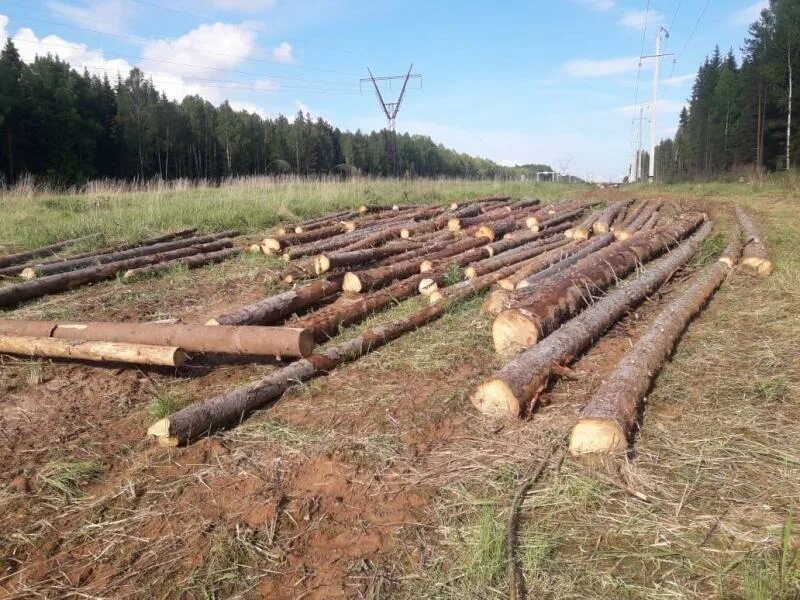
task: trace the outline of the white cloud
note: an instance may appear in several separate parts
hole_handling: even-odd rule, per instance
[[[256,34],[254,30],[238,25],[226,24],[218,22],[210,25],[202,25],[177,39],[167,40],[155,40],[146,44],[142,50],[142,56],[155,64],[155,68],[177,75],[190,76],[200,76],[223,69],[233,68],[245,61],[257,51]],[[208,53],[199,58],[203,49]]]
[[[284,41],[277,47],[273,49],[272,53],[273,59],[279,62],[284,63],[290,63],[294,62],[293,48],[289,43]]]
[[[234,101],[229,101],[230,106],[236,111],[246,111],[259,116],[263,119],[272,118],[272,115],[260,106],[252,102],[232,100]]]
[[[604,77],[622,74],[636,70],[639,65],[639,57],[621,57],[623,58],[601,59],[577,59],[567,62],[564,68],[567,74],[573,77]]]
[[[587,7],[593,10],[600,11],[608,11],[616,7],[616,0],[573,0],[578,3]]]
[[[295,106],[299,112],[302,112],[304,116],[305,115],[312,114],[311,110],[307,105],[302,102],[298,100],[294,101]]]
[[[121,0],[83,0],[78,5],[57,1],[48,2],[49,9],[58,16],[74,24],[85,27],[87,22],[91,22],[91,27],[105,33],[128,33],[128,23],[134,15],[133,6]]]
[[[684,85],[689,82],[693,82],[695,79],[695,74],[692,73],[688,74],[667,78],[661,81],[662,85],[670,87],[680,87]]]
[[[275,0],[212,0],[211,3],[215,8],[222,10],[248,12],[255,12],[271,8],[275,4]]]
[[[759,1],[733,13],[731,16],[730,20],[733,24],[741,26],[747,26],[759,19],[762,10],[768,8],[769,4],[768,0],[759,0]]]
[[[6,30],[9,20],[7,16],[0,14],[0,40],[4,47],[5,41],[8,36],[8,34]]]
[[[651,10],[649,11],[630,11],[624,14],[620,20],[619,23],[625,27],[638,30],[642,29],[646,23],[648,27],[655,25],[660,25],[663,21],[663,16],[656,11]]]

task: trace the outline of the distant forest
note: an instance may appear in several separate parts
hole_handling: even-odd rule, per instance
[[[312,120],[308,114],[298,113],[292,121],[283,116],[268,120],[244,111],[234,111],[227,102],[217,107],[198,96],[188,96],[181,102],[169,101],[137,67],[125,78],[119,77],[116,81],[78,73],[56,56],[37,57],[30,65],[25,64],[9,38],[0,56],[0,184],[12,184],[27,173],[57,185],[75,185],[97,178],[132,179],[204,179],[214,181],[233,176],[268,174],[405,176],[481,178],[535,176],[536,171],[551,170],[547,164],[505,168],[491,161],[452,151],[424,136],[403,134],[396,137],[396,165],[392,157],[392,138],[387,130],[367,134],[344,132],[321,119]]]
[[[768,8],[762,11],[759,20],[751,25],[743,49],[742,65],[738,65],[732,51],[723,57],[718,47],[699,69],[688,107],[681,112],[678,131],[673,139],[662,142],[656,149],[657,171],[661,180],[713,177],[744,167],[772,171],[793,168],[800,145],[797,138],[797,116],[793,114],[793,100],[796,75],[800,74],[800,2],[796,0],[771,0]]]

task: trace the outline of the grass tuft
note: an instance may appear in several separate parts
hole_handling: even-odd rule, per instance
[[[91,461],[79,461],[75,462],[50,462],[39,471],[38,478],[47,486],[62,493],[66,500],[70,501],[82,495],[81,486],[97,478],[105,471],[105,467],[99,463]]]

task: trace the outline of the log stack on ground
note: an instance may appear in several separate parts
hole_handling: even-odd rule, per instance
[[[219,263],[239,255],[243,252],[241,248],[227,248],[225,249],[203,253],[167,261],[157,264],[131,269],[124,273],[123,279],[127,281],[133,281],[138,279],[160,274],[178,267],[184,267],[188,269],[193,269],[212,264]]]
[[[745,243],[741,262],[744,267],[746,267],[761,276],[768,276],[773,272],[774,268],[769,256],[765,245],[755,225],[750,217],[742,208],[737,206],[736,209],[736,215],[739,223],[744,233]]]
[[[67,247],[93,237],[98,237],[95,235],[91,236],[87,236],[66,240],[32,250],[24,251],[2,256],[0,256],[0,268],[13,267],[30,259],[45,256],[50,256]]]
[[[633,202],[633,200],[617,201],[607,207],[594,222],[592,227],[593,233],[598,235],[609,232],[612,224],[617,217],[619,215],[624,212],[627,207]]]
[[[658,315],[610,374],[603,381],[588,403],[581,411],[579,420],[571,432],[569,450],[574,455],[625,451],[634,431],[641,404],[654,379],[661,370],[690,322],[720,287],[731,267],[737,260],[741,251],[739,231],[735,230],[732,235],[730,244],[718,261],[704,269],[691,279],[681,294]]]

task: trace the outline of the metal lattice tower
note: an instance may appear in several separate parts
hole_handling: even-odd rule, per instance
[[[375,77],[369,68],[367,68],[370,77],[359,80],[361,85],[367,82],[371,82],[374,88],[378,102],[387,120],[387,129],[390,133],[391,140],[389,150],[389,161],[394,167],[395,175],[397,175],[396,129],[395,128],[397,115],[401,107],[407,88],[409,80],[414,79],[422,79],[422,74],[412,74],[413,65],[412,63],[406,75]],[[386,102],[383,95],[377,82],[384,81],[391,82],[398,80],[404,80],[398,98],[395,102]]]

